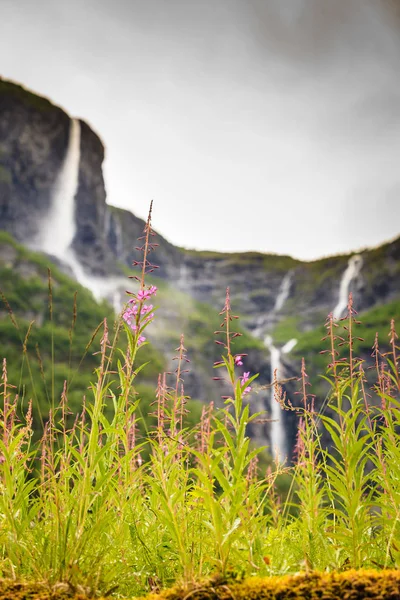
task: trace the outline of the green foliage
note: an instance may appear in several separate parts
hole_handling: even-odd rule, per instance
[[[181,251],[186,254],[205,259],[220,261],[231,261],[234,266],[240,265],[244,266],[249,264],[253,265],[257,262],[264,268],[268,270],[272,269],[278,271],[286,272],[301,262],[288,255],[266,254],[255,252],[237,252],[227,253],[208,251],[203,251],[180,248]]]
[[[275,344],[279,345],[283,345],[289,340],[294,338],[297,339],[303,335],[299,327],[300,323],[300,317],[296,315],[292,315],[285,318],[278,322],[274,329],[272,334]]]
[[[37,435],[42,421],[47,418],[50,408],[59,402],[66,381],[72,420],[82,407],[82,401],[87,392],[95,369],[98,365],[98,349],[101,333],[93,334],[106,317],[110,325],[116,320],[111,307],[105,302],[97,303],[89,291],[52,266],[50,278],[48,272],[48,261],[43,255],[31,251],[19,244],[7,232],[0,232],[0,244],[5,248],[4,257],[10,248],[15,251],[10,263],[0,262],[0,278],[3,301],[0,300],[0,358],[6,357],[9,378],[16,387],[20,408],[26,407],[29,400],[34,399],[33,410],[34,428]],[[141,350],[142,361],[147,364],[141,375],[141,391],[143,399],[143,411],[147,418],[154,391],[146,382],[153,381],[164,368],[164,358],[153,346],[145,345]]]
[[[11,267],[3,265],[2,283],[17,309],[6,303],[0,333],[7,340],[8,362],[3,361],[0,421],[0,576],[59,584],[97,594],[136,595],[182,583],[185,597],[195,594],[263,597],[289,589],[302,598],[309,584],[318,593],[354,593],[346,574],[318,575],[316,571],[400,567],[400,490],[400,383],[397,339],[393,320],[385,353],[375,344],[376,380],[373,391],[380,402],[370,403],[362,360],[356,357],[360,342],[350,298],[348,319],[337,326],[329,317],[325,341],[331,361],[324,379],[330,388],[327,402],[317,415],[302,361],[302,394],[296,464],[270,464],[264,473],[258,467],[264,449],[252,447],[247,426],[263,416],[251,410],[252,403],[243,400],[257,375],[245,381],[236,373],[235,356],[261,346],[243,331],[238,338],[228,293],[221,315],[210,315],[208,306],[192,301],[161,283],[159,297],[170,314],[191,307],[186,326],[204,360],[220,359],[215,366],[230,389],[223,408],[216,410],[212,403],[187,417],[188,399],[182,390],[187,352],[180,338],[172,380],[160,374],[157,386],[149,380],[164,368],[158,354],[140,337],[146,329],[165,341],[175,335],[172,318],[169,331],[143,315],[144,300],[137,295],[134,327],[115,319],[107,304],[95,305],[89,293],[79,289],[75,300],[75,284],[55,269],[50,281],[40,258],[10,242],[15,251]],[[215,352],[206,324],[224,338]],[[313,330],[301,349],[312,352],[317,332]],[[370,313],[374,325],[381,324],[387,309]],[[374,593],[379,589],[375,573],[364,575]],[[296,573],[304,569],[308,572],[295,580],[272,576]],[[278,484],[282,479],[290,486],[283,503]],[[393,582],[389,577],[379,582],[389,590]],[[39,439],[34,435],[41,420],[42,427]],[[84,359],[72,350],[75,342]],[[196,589],[194,583],[203,581],[205,586]],[[142,279],[139,289],[147,290]],[[90,335],[88,326],[97,327]]]
[[[13,102],[16,100],[34,108],[39,111],[58,110],[48,99],[37,95],[31,92],[20,85],[12,82],[4,80],[0,76],[0,94],[4,97],[9,96]]]
[[[4,166],[5,165],[0,164],[0,185],[1,183],[10,184],[12,180],[11,172]]]

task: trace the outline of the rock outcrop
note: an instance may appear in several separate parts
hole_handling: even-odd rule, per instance
[[[63,160],[68,141],[70,119],[63,110],[55,106],[48,100],[31,93],[16,84],[0,79],[0,218],[1,228],[10,232],[23,243],[34,241],[38,233],[40,222],[50,205],[55,181]]]

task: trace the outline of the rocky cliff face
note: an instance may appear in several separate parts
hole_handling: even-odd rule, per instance
[[[154,274],[168,288],[155,331],[154,342],[164,351],[176,333],[185,330],[195,341],[190,349],[197,360],[187,381],[187,392],[205,401],[216,389],[204,385],[204,375],[212,376],[211,363],[204,365],[202,357],[209,347],[210,339],[202,337],[202,322],[220,311],[224,303],[226,287],[230,287],[233,310],[241,315],[243,324],[259,341],[252,344],[249,336],[246,343],[251,345],[246,367],[253,372],[260,372],[260,384],[271,382],[271,343],[279,350],[292,338],[299,339],[323,323],[327,314],[335,310],[339,318],[345,311],[345,301],[349,292],[353,292],[356,307],[360,312],[400,299],[400,238],[377,249],[359,251],[359,258],[337,256],[306,263],[289,257],[251,253],[229,254],[189,251],[176,247],[160,236],[156,236],[159,246],[153,260],[160,267]],[[53,204],[56,179],[67,157],[70,131],[70,116],[49,101],[33,94],[13,83],[0,80],[0,228],[10,233],[19,241],[40,248],[41,224]],[[80,152],[76,191],[74,199],[75,215],[65,226],[71,228],[75,256],[86,273],[89,288],[95,279],[97,292],[103,288],[109,293],[114,284],[121,287],[121,276],[124,264],[129,267],[137,257],[137,239],[143,232],[144,222],[127,211],[107,205],[102,170],[105,149],[100,139],[85,122],[80,121]],[[299,358],[295,352],[280,355],[280,377],[298,374]],[[270,410],[270,392],[261,392],[253,399],[257,408]],[[284,416],[293,443],[296,425],[293,413]],[[262,433],[254,432],[255,436],[265,440],[265,427]]]
[[[34,240],[37,235],[40,222],[50,205],[55,181],[61,165],[67,145],[70,119],[66,113],[46,99],[30,93],[18,85],[0,79],[0,216],[1,228],[9,231],[19,240],[25,243]]]
[[[46,99],[31,93],[15,83],[0,80],[0,214],[1,228],[11,233],[18,241],[40,248],[41,223],[51,208],[56,181],[66,155],[70,132],[70,118],[67,113]],[[80,121],[80,135],[81,145],[78,189],[75,199],[76,216],[74,246],[84,265],[94,272],[104,274],[116,269],[115,256],[107,241],[107,222],[108,210],[102,170],[105,150],[100,139],[85,122]]]
[[[76,208],[76,215],[75,224],[76,230],[73,244],[77,255],[82,258],[81,263],[94,274],[104,276],[116,271],[115,250],[108,239],[108,232],[110,212],[106,202],[106,195],[102,170],[102,165],[104,158],[104,147],[100,139],[85,122],[80,121],[81,141],[79,180],[77,194],[75,198]]]

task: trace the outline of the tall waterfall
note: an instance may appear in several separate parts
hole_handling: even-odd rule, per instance
[[[333,310],[333,318],[337,320],[341,318],[347,306],[350,287],[353,280],[359,275],[363,262],[361,255],[354,255],[349,259],[347,267],[340,282],[339,295],[338,303]]]
[[[280,311],[288,298],[290,290],[293,272],[294,271],[288,271],[284,277],[281,283],[276,299],[274,308],[274,312]]]
[[[279,460],[282,462],[287,458],[287,447],[285,431],[283,420],[283,411],[279,404],[276,400],[274,386],[272,386],[270,393],[270,406],[272,423],[271,424],[271,445],[270,450],[273,455],[277,455]],[[271,373],[270,378],[272,383],[274,380],[275,369],[277,372],[276,374],[278,382],[282,374],[281,355],[288,353],[294,348],[297,343],[297,339],[291,339],[283,346],[281,350],[274,346],[272,337],[268,334],[264,339],[264,345],[270,350],[271,360]]]
[[[277,454],[280,460],[283,461],[286,457],[286,447],[285,432],[283,424],[283,418],[282,410],[279,404],[275,399],[274,386],[272,386],[270,393],[270,406],[272,423],[271,424],[271,446],[270,450],[273,455]],[[271,362],[271,383],[273,382],[275,369],[277,371],[277,378],[279,379],[281,368],[281,353],[279,349],[273,345],[273,341],[271,336],[267,335],[264,340],[265,346],[270,350]]]
[[[40,242],[40,249],[70,263],[67,256],[75,234],[75,197],[78,189],[79,179],[80,149],[80,122],[76,119],[72,119],[70,125],[69,142],[64,160],[56,181],[53,199],[49,212],[48,217],[45,221]],[[70,265],[72,269],[74,265]]]
[[[60,259],[70,267],[76,280],[83,286],[91,290],[96,300],[107,299],[113,306],[117,314],[121,311],[124,300],[124,292],[128,282],[122,277],[105,278],[92,275],[86,271],[76,256],[72,247],[72,243],[76,232],[75,205],[75,197],[78,190],[79,180],[80,152],[80,122],[76,119],[71,119],[69,139],[65,157],[55,184],[52,202],[47,218],[44,222],[42,232],[38,244],[39,249]]]

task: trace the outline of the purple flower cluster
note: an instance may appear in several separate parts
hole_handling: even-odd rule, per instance
[[[151,297],[151,296],[156,294],[157,290],[157,286],[150,286],[150,288],[146,290],[146,289],[140,289],[137,295],[137,299],[140,301],[146,300]]]
[[[143,304],[144,301],[157,293],[157,286],[151,286],[150,288],[139,290],[137,296],[129,300],[129,304],[126,308],[122,316],[124,320],[134,333],[141,330],[143,326],[150,322],[154,317],[153,308],[153,304]],[[146,339],[143,335],[139,335],[137,341],[139,347]]]
[[[250,372],[244,372],[241,378],[241,384],[242,386],[245,385],[248,380],[250,376]],[[243,392],[243,396],[244,395],[250,392],[252,388],[250,387],[252,386],[247,386]]]
[[[243,386],[244,386],[250,377],[250,372],[244,372],[240,379],[242,387]],[[236,366],[243,366],[242,356],[237,354],[234,358],[234,362]],[[243,395],[247,394],[247,393],[251,392],[251,386],[247,386],[243,391]]]

